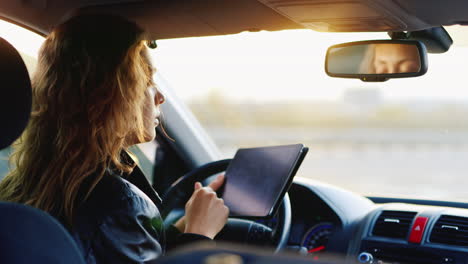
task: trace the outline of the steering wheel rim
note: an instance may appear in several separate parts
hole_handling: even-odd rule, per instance
[[[226,170],[229,164],[232,159],[223,159],[225,160],[214,161],[201,166],[191,171],[177,180],[163,196],[163,201],[161,214],[165,220],[171,211],[184,205],[190,197],[193,191],[194,182],[200,181],[200,182],[218,173],[220,173]],[[282,219],[278,219],[280,224],[276,229],[275,232],[280,232],[280,236],[274,236],[277,237],[277,243],[275,240],[276,252],[286,247],[291,227],[291,217],[292,217],[290,200],[288,194],[286,193],[277,215]],[[244,221],[250,221],[256,223],[252,220],[241,219]]]

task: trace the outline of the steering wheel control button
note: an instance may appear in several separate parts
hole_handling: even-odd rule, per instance
[[[372,254],[365,252],[363,252],[359,254],[358,258],[358,262],[361,263],[373,263],[374,259]]]
[[[412,227],[408,242],[413,243],[420,244],[422,240],[423,235],[428,221],[428,218],[426,217],[417,217]]]

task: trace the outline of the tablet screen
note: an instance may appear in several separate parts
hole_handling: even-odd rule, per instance
[[[239,149],[226,171],[226,183],[222,194],[225,204],[230,208],[230,215],[235,216],[265,217],[269,216],[275,204],[283,198],[286,188],[292,179],[295,166],[301,156],[301,152],[304,147],[302,144],[293,145],[243,149]]]

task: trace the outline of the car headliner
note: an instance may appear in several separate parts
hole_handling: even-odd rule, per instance
[[[78,9],[90,12],[110,12],[120,14],[135,20],[143,26],[150,33],[152,38],[159,39],[232,34],[244,31],[253,31],[264,30],[275,31],[279,30],[309,28],[321,31],[349,32],[356,31],[413,31],[440,25],[463,24],[468,24],[468,1],[459,0],[443,1],[443,9],[440,0],[352,0],[348,1],[334,0],[209,0],[197,1],[175,0],[23,0],[1,1],[0,6],[0,16],[7,20],[15,22],[43,34],[47,34],[53,26],[72,14]]]

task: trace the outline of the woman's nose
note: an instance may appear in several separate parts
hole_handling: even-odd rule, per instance
[[[160,90],[157,89],[156,91],[155,100],[155,104],[158,105],[163,104],[165,102],[165,98],[163,94],[162,94]]]

